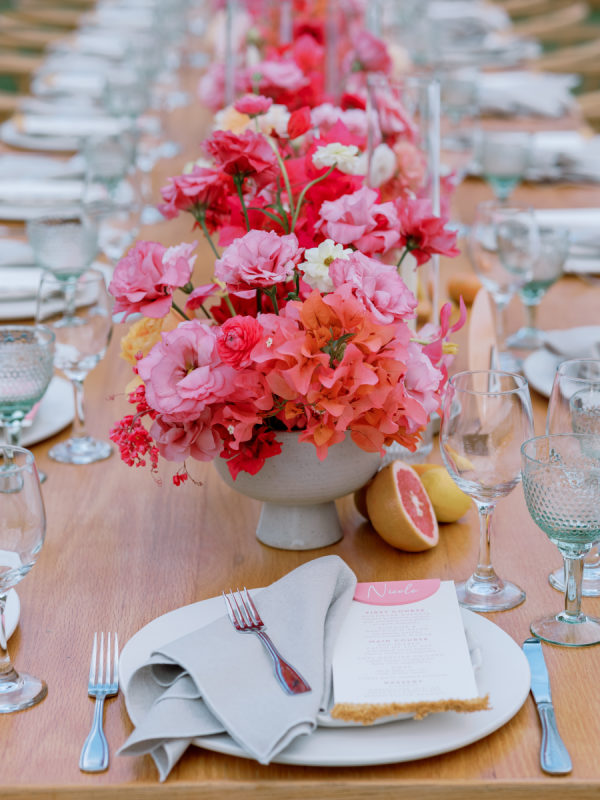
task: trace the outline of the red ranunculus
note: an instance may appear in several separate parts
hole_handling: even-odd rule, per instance
[[[236,316],[225,321],[220,330],[221,334],[217,344],[218,353],[223,363],[227,364],[237,369],[248,367],[252,362],[250,355],[251,351],[263,334],[263,328],[254,316]]]

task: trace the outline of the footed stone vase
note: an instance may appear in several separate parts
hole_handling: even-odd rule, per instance
[[[340,540],[343,535],[334,500],[352,492],[364,485],[375,473],[381,464],[381,454],[363,451],[352,440],[349,435],[341,442],[330,447],[326,459],[319,462],[314,445],[298,440],[299,433],[277,433],[277,438],[282,444],[282,453],[268,459],[257,475],[240,472],[235,481],[231,477],[226,460],[218,458],[213,461],[220,476],[229,486],[242,494],[262,501],[263,505],[256,533],[258,540],[271,547],[290,550],[306,550],[328,546]]]

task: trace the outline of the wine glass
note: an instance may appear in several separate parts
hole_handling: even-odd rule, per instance
[[[25,709],[40,702],[47,695],[47,687],[44,681],[24,673],[18,673],[13,666],[8,653],[5,626],[6,592],[24,578],[36,561],[44,540],[46,524],[45,513],[38,475],[33,455],[28,450],[7,445],[0,447],[0,668],[0,713],[8,713]]]
[[[567,258],[569,249],[569,231],[565,229],[547,229],[541,228],[538,233],[539,239],[539,254],[533,261],[531,278],[519,288],[518,293],[524,305],[527,317],[527,324],[507,339],[507,345],[511,347],[530,350],[539,349],[543,344],[543,339],[537,327],[537,308],[549,288],[562,276],[564,264]]]
[[[570,359],[560,363],[555,374],[548,407],[546,422],[546,434],[593,433],[600,435],[600,360],[592,359]],[[584,596],[600,596],[600,549],[596,542],[584,561],[582,592]],[[564,570],[562,567],[549,574],[549,583],[559,591],[565,591],[565,579]]]
[[[6,430],[7,444],[15,446],[20,445],[23,421],[32,408],[43,396],[47,389],[53,374],[53,362],[55,334],[46,326],[2,325],[0,329],[0,422]]]
[[[36,262],[39,266],[52,272],[58,277],[67,280],[78,276],[90,267],[98,249],[98,228],[94,221],[83,213],[76,210],[67,211],[30,219],[26,226],[28,240],[32,248]]]
[[[54,366],[63,372],[72,382],[75,400],[75,417],[70,438],[52,447],[48,455],[56,461],[73,464],[87,464],[110,457],[113,447],[107,442],[97,440],[88,435],[85,430],[84,401],[84,379],[103,357],[109,342],[112,326],[112,300],[107,290],[104,275],[96,270],[89,270],[77,279],[75,287],[75,315],[69,312],[65,283],[48,273],[42,277],[37,300],[37,320],[46,324],[56,335]]]
[[[440,446],[444,462],[451,476],[461,490],[473,498],[478,510],[480,525],[480,541],[477,567],[469,578],[455,585],[460,604],[475,611],[496,611],[510,609],[522,603],[526,595],[519,587],[498,577],[492,565],[491,550],[492,518],[498,499],[509,494],[520,481],[520,449],[523,442],[533,435],[533,417],[527,381],[520,375],[498,371],[468,371],[458,373],[449,380],[442,407]]]
[[[510,228],[522,228],[524,241],[529,244],[534,241],[535,220],[532,209],[515,207],[511,208],[500,205],[495,201],[486,201],[477,205],[475,217],[467,238],[467,252],[472,265],[482,284],[492,297],[495,307],[496,338],[499,350],[499,364],[502,369],[508,371],[519,371],[521,362],[506,350],[503,313],[517,289],[529,280],[530,274],[526,260],[519,256],[516,248],[509,256],[507,252],[501,258],[501,248],[504,244],[508,250],[507,241]]]
[[[491,187],[498,202],[506,203],[516,186],[520,183],[529,164],[532,144],[531,134],[520,132],[484,131],[481,138],[479,159],[482,173],[485,179]]]
[[[566,589],[564,610],[553,616],[543,618],[532,623],[530,629],[535,636],[550,643],[567,646],[582,646],[600,643],[600,619],[586,616],[581,610],[581,596],[584,557],[600,536],[600,461],[590,453],[600,452],[600,440],[591,434],[555,434],[536,437],[524,443],[522,449],[522,472],[524,492],[529,511],[534,521],[557,547],[563,556]]]

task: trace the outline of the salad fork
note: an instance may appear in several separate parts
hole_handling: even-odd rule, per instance
[[[301,676],[281,655],[265,631],[265,626],[253,601],[246,587],[241,592],[238,588],[235,593],[230,589],[229,593],[222,592],[230,620],[237,631],[243,633],[255,633],[259,638],[273,659],[275,676],[283,690],[288,694],[293,695],[311,691],[311,687]]]
[[[117,633],[112,634],[112,656],[111,652],[111,634],[106,634],[106,660],[105,656],[105,637],[103,631],[100,635],[99,654],[98,656],[98,634],[94,633],[88,685],[88,695],[95,698],[94,718],[90,732],[82,748],[79,765],[80,770],[87,772],[99,772],[104,770],[108,767],[109,757],[108,744],[103,729],[103,708],[106,697],[116,695],[118,691],[118,666],[119,654]]]

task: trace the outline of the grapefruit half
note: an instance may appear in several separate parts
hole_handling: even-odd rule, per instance
[[[433,507],[420,478],[410,466],[400,461],[394,461],[378,472],[368,487],[366,498],[370,521],[378,534],[391,545],[399,549],[412,552],[424,551],[433,547],[438,543],[439,535],[438,525]]]

